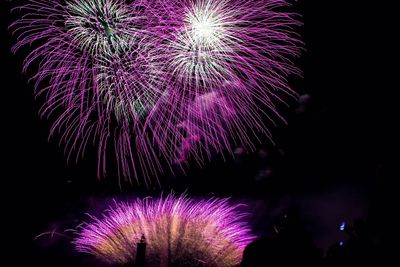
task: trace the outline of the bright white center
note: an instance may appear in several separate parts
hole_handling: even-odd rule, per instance
[[[194,21],[193,24],[193,29],[195,36],[196,36],[203,39],[209,39],[213,37],[215,33],[215,26],[211,18],[206,18],[200,21]]]
[[[198,44],[214,45],[218,40],[223,30],[220,19],[216,11],[208,8],[203,9],[200,7],[196,7],[187,14],[186,20],[191,38],[195,42]]]

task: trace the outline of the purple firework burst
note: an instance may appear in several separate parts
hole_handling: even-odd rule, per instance
[[[170,101],[161,103],[156,111],[147,117],[148,125],[158,138],[159,147],[172,146],[179,147],[178,151],[184,151],[201,163],[210,156],[210,151],[221,153],[227,151],[232,155],[231,142],[242,145],[250,150],[254,148],[253,141],[261,136],[271,137],[264,120],[284,119],[277,113],[276,102],[285,103],[285,97],[295,97],[296,93],[289,87],[287,77],[291,75],[300,75],[299,69],[294,66],[290,59],[300,55],[302,44],[294,30],[300,23],[295,19],[296,15],[277,10],[289,6],[286,0],[181,0],[171,2],[166,0],[162,8],[164,15],[164,40],[159,44],[160,50],[151,51],[150,61],[164,78],[160,87],[166,87]],[[182,153],[178,153],[177,160],[182,161]],[[178,129],[170,126],[178,124]]]
[[[213,153],[231,153],[231,143],[240,144],[250,150],[254,148],[252,140],[271,135],[263,121],[280,118],[274,104],[296,95],[288,86],[287,76],[301,74],[289,59],[300,54],[301,44],[294,30],[299,24],[294,15],[280,11],[289,5],[286,0],[140,0],[127,4],[122,0],[32,0],[19,8],[25,14],[10,26],[17,38],[13,53],[25,46],[33,47],[24,62],[24,72],[33,64],[38,68],[34,77],[36,94],[45,96],[45,103],[40,111],[41,115],[55,118],[50,134],[59,133],[69,159],[74,154],[77,159],[83,155],[89,142],[98,146],[98,176],[106,174],[107,155],[111,153],[116,158],[119,177],[134,178],[144,177],[146,184],[166,166],[185,163],[191,157],[200,164],[210,159]]]
[[[36,44],[36,48],[29,53],[24,62],[24,72],[36,61],[38,66],[37,74],[33,76],[37,95],[45,95],[46,101],[40,112],[42,116],[56,116],[50,135],[59,132],[69,159],[75,151],[77,159],[83,155],[89,141],[98,146],[98,175],[105,174],[107,150],[114,150],[118,163],[119,176],[137,177],[138,164],[147,178],[156,174],[160,166],[150,141],[143,131],[143,119],[157,101],[165,98],[162,89],[153,87],[154,71],[147,66],[146,50],[151,48],[151,42],[145,40],[155,34],[151,31],[157,17],[152,14],[151,1],[136,1],[129,6],[122,0],[94,0],[88,1],[72,0],[68,1],[48,0],[32,0],[27,4],[18,8],[26,14],[10,26],[18,40],[11,51],[15,52],[24,46]]]
[[[155,199],[147,198],[127,203],[116,203],[100,218],[92,217],[92,222],[83,224],[74,243],[78,251],[91,254],[95,256],[102,261],[113,264],[122,264],[135,260],[136,246],[143,234],[147,242],[147,262],[149,266],[164,266],[168,263],[174,266],[196,266],[200,263],[204,266],[235,266],[240,263],[241,258],[244,247],[255,238],[250,233],[249,226],[243,221],[245,214],[237,210],[238,206],[233,206],[229,204],[227,199],[212,199],[196,201],[189,199],[184,196],[178,197],[169,194],[166,198]]]

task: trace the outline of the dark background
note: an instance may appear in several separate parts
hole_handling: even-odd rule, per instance
[[[292,87],[303,95],[300,102],[292,101],[291,108],[281,110],[288,122],[272,129],[275,146],[268,140],[253,153],[247,154],[237,147],[235,157],[224,162],[218,156],[203,168],[194,167],[184,176],[165,175],[161,179],[164,193],[172,189],[178,192],[186,191],[192,196],[232,196],[233,201],[246,202],[252,214],[251,221],[255,232],[261,236],[270,234],[271,223],[291,209],[296,209],[300,219],[311,234],[318,247],[325,250],[333,243],[347,237],[336,229],[342,220],[351,224],[357,217],[367,220],[382,244],[390,234],[389,223],[393,215],[389,207],[394,197],[392,184],[398,164],[392,156],[395,151],[395,128],[397,124],[395,98],[398,82],[394,83],[398,68],[394,63],[394,37],[399,32],[391,29],[396,18],[390,15],[391,8],[385,5],[369,6],[363,1],[319,1],[297,1],[292,9],[303,15],[304,26],[301,30],[306,46],[306,51],[298,63],[304,72],[304,79],[292,79]],[[157,193],[161,191],[158,187],[147,189],[124,185],[121,189],[113,175],[99,180],[96,175],[96,157],[94,151],[78,163],[66,161],[63,150],[55,138],[48,140],[49,122],[37,116],[41,101],[34,101],[33,86],[21,72],[24,53],[10,54],[10,47],[15,41],[7,28],[16,16],[9,11],[18,1],[2,1],[0,7],[1,84],[2,130],[2,166],[2,217],[6,225],[2,229],[10,240],[6,243],[16,267],[20,263],[30,263],[35,266],[77,266],[88,259],[84,256],[74,254],[69,243],[71,237],[57,234],[52,238],[48,235],[35,239],[38,234],[49,231],[60,233],[65,229],[74,227],[83,217],[82,213],[88,211],[96,214],[104,208],[104,202],[115,196],[125,197]]]

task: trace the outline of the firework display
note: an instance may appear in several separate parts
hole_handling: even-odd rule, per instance
[[[114,203],[103,216],[98,218],[91,216],[92,222],[83,224],[78,232],[78,236],[74,241],[77,251],[92,254],[102,261],[113,264],[123,264],[134,261],[137,244],[143,235],[147,243],[147,266],[166,266],[170,264],[174,266],[234,266],[240,263],[242,253],[245,246],[255,238],[250,233],[250,227],[243,221],[245,214],[237,210],[239,205],[230,205],[227,199],[192,200],[184,196],[177,197],[171,194],[166,197],[157,199],[147,198],[125,203]]]
[[[186,164],[190,159],[200,164],[210,159],[213,154],[232,154],[232,144],[240,145],[250,150],[254,149],[254,140],[271,136],[264,121],[282,119],[275,105],[297,95],[289,86],[287,77],[301,74],[290,60],[301,53],[301,44],[294,30],[299,24],[294,15],[281,10],[289,5],[286,0],[141,0],[130,3],[120,0],[32,0],[27,4],[18,8],[24,15],[10,26],[17,40],[13,52],[27,46],[32,47],[24,62],[23,70],[27,71],[30,66],[38,68],[32,79],[35,84],[36,95],[44,97],[46,101],[39,113],[54,121],[49,135],[58,134],[68,157],[82,158],[89,143],[97,147],[99,176],[106,175],[106,166],[109,159],[115,159],[118,167],[118,176],[148,183],[162,171],[174,164]]]

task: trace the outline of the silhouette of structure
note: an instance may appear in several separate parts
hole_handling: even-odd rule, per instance
[[[144,234],[143,234],[139,242],[138,244],[137,242],[136,262],[135,266],[138,267],[145,267],[146,265],[146,242]]]
[[[302,222],[299,218],[299,214],[294,210],[290,210],[288,213],[279,218],[272,226],[270,237],[261,238],[254,241],[247,246],[244,251],[241,267],[288,266],[302,265],[312,267],[320,266],[321,259],[319,252],[312,239]]]

